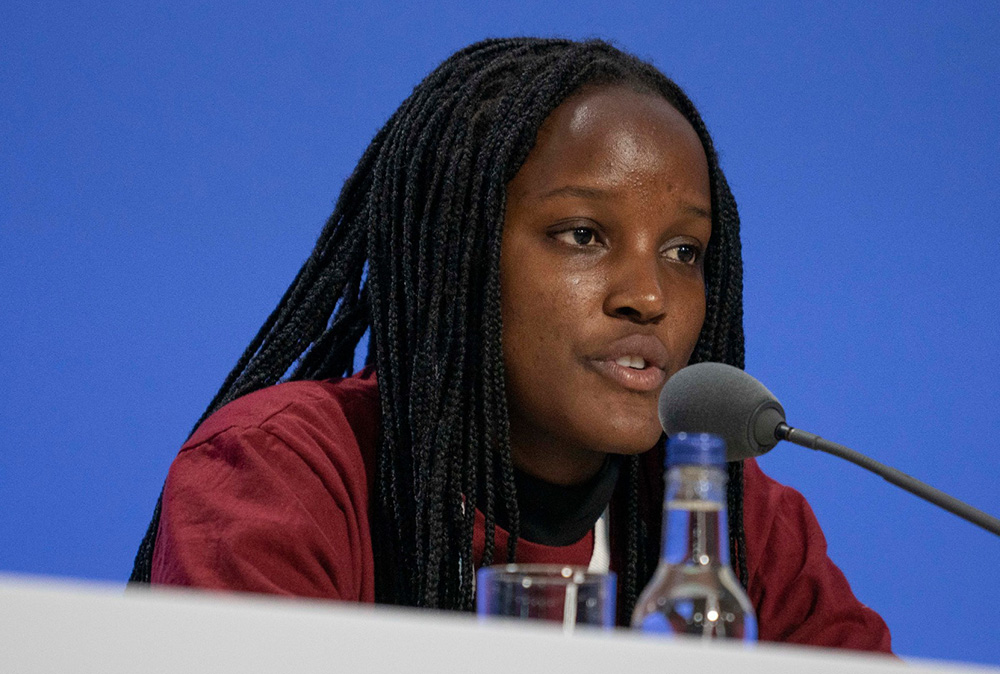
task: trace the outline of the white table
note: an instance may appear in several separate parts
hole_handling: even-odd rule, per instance
[[[304,674],[312,672],[474,674],[639,673],[694,672],[846,674],[1000,673],[999,669],[933,662],[901,663],[884,657],[764,644],[748,648],[735,644],[668,640],[622,631],[564,636],[559,629],[537,624],[483,624],[470,616],[312,601],[160,590],[123,592],[121,588],[46,581],[0,576],[0,672],[7,674],[52,673],[151,674],[159,672],[200,672],[246,674],[271,671]]]

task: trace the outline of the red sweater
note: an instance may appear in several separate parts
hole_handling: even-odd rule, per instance
[[[357,376],[342,380],[280,384],[236,400],[208,418],[182,448],[170,469],[165,487],[152,571],[153,583],[367,602],[374,602],[374,567],[368,515],[378,423],[378,395],[374,376]],[[801,494],[768,478],[752,460],[745,462],[744,511],[749,577],[748,592],[757,612],[761,640],[890,652],[890,634],[881,618],[855,598],[844,576],[827,556],[825,539],[811,510]],[[519,540],[518,562],[588,564],[594,541],[590,533],[574,544],[558,548]],[[484,520],[478,512],[472,550],[478,567],[484,540]],[[497,552],[504,549],[507,533],[499,530]]]

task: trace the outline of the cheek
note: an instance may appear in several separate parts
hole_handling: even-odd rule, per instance
[[[574,336],[580,333],[580,320],[585,314],[586,294],[581,291],[582,280],[578,278],[562,279],[541,275],[524,279],[522,275],[518,282],[509,284],[502,299],[502,307],[504,352],[508,368],[526,365],[537,366],[544,365],[560,351],[568,348]]]
[[[706,304],[703,285],[692,289],[682,294],[683,300],[677,303],[676,311],[671,312],[670,323],[677,328],[672,331],[669,347],[672,351],[681,356],[680,368],[686,365],[690,358],[696,345],[703,326],[706,314]]]

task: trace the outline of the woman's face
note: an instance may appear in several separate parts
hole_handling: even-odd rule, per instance
[[[568,484],[585,480],[598,470],[607,453],[638,454],[653,447],[661,434],[657,413],[657,397],[666,379],[689,361],[705,316],[703,258],[711,233],[710,190],[706,156],[694,129],[665,99],[619,86],[586,88],[559,106],[542,125],[535,146],[508,187],[501,255],[501,286],[503,337],[513,458],[518,467],[551,482]]]

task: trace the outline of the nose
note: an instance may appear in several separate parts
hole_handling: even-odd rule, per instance
[[[612,272],[604,305],[605,313],[610,316],[625,319],[638,324],[658,323],[666,313],[666,294],[662,277],[663,272],[660,261],[656,256],[632,254],[623,257]]]

